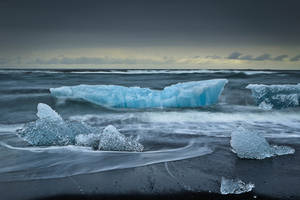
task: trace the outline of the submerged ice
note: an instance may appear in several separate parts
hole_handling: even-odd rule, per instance
[[[62,98],[78,100],[82,100],[106,107],[125,108],[144,108],[167,107],[194,107],[205,106],[217,103],[220,95],[225,85],[228,81],[225,79],[212,79],[214,80],[197,81],[181,83],[176,84],[166,87],[162,90],[153,90],[148,88],[132,87],[128,87],[113,85],[89,85],[67,86],[56,88],[50,88],[51,95],[52,95],[58,98]]]
[[[293,154],[296,151],[292,148],[287,146],[278,146],[274,145],[272,146],[267,142],[265,138],[258,133],[247,130],[241,127],[240,127],[235,131],[233,131],[231,135],[231,139],[230,143],[233,150],[237,155],[237,156],[241,158],[252,159],[262,159],[279,155]]]
[[[252,191],[252,190],[255,186],[254,184],[250,183],[247,184],[241,180],[237,179],[227,179],[223,177],[222,177],[220,190],[221,194],[225,194],[223,195],[230,194],[240,194]]]
[[[135,140],[131,138],[126,137],[122,134],[114,127],[111,125],[108,126],[101,132],[92,127],[80,122],[72,121],[64,121],[59,114],[52,110],[49,106],[45,104],[39,103],[37,108],[38,110],[37,115],[38,119],[34,122],[31,122],[25,125],[18,133],[21,137],[29,143],[34,146],[56,146],[73,145],[88,146],[98,150],[111,151],[143,151],[143,146]]]
[[[252,94],[252,95],[255,99],[256,103],[258,104],[260,108],[267,110],[269,110],[273,108],[283,108],[299,106],[300,90],[300,84],[294,85],[273,85],[253,84],[249,84],[246,88],[251,90]]]

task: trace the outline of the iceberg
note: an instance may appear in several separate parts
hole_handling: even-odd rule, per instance
[[[197,81],[181,83],[176,84],[166,87],[162,90],[153,90],[148,88],[132,87],[128,87],[113,85],[88,85],[66,86],[55,88],[50,88],[51,95],[58,98],[77,100],[85,101],[106,107],[121,108],[152,108],[175,107],[196,107],[205,106],[217,103],[220,95],[223,90],[225,85],[228,81],[225,79],[212,79],[214,80]]]
[[[91,147],[96,150],[113,151],[143,151],[143,145],[139,143],[135,140],[131,138],[126,137],[122,134],[114,127],[111,125],[107,126],[101,133],[96,129],[83,123],[74,121],[66,121],[62,119],[60,115],[56,112],[49,106],[45,104],[39,103],[37,107],[38,110],[37,115],[38,119],[34,122],[31,122],[25,125],[22,129],[18,131],[19,136],[29,143],[34,146],[58,146],[73,145],[86,146]]]
[[[220,190],[221,194],[225,194],[223,195],[230,194],[240,194],[252,191],[252,189],[256,186],[252,183],[247,183],[247,184],[241,180],[237,179],[227,179],[223,177],[222,177]]]
[[[279,155],[293,154],[296,151],[292,148],[287,146],[279,146],[275,145],[271,146],[266,140],[264,137],[257,133],[256,132],[252,132],[241,127],[240,126],[237,130],[232,132],[231,136],[231,140],[230,142],[233,152],[236,153],[239,158],[254,159],[262,159]]]
[[[259,106],[261,108],[267,110],[269,110],[273,108],[278,108],[276,109],[291,107],[299,106],[300,90],[300,84],[294,85],[273,85],[253,84],[249,84],[246,88],[251,90],[253,96],[256,102]]]

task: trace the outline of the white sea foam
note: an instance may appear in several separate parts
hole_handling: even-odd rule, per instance
[[[244,123],[261,131],[265,137],[278,138],[300,137],[300,120],[298,112],[282,112],[278,111],[268,112],[237,112],[233,113],[215,112],[210,112],[190,110],[184,111],[166,111],[144,112],[132,112],[108,114],[94,115],[96,114],[70,116],[70,120],[83,121],[94,126],[105,126],[110,123],[115,123],[119,124],[119,130],[126,132],[138,132],[139,134],[143,134],[143,132],[153,131],[169,133],[205,135],[220,137],[230,137],[232,130]]]
[[[201,156],[209,154],[213,152],[210,148],[203,146],[191,141],[188,145],[178,148],[144,152],[127,152],[105,151],[93,151],[89,148],[76,146],[46,147],[25,147],[27,148],[16,147],[0,142],[0,146],[6,149],[6,153],[19,153],[23,155],[15,157],[12,166],[9,156],[3,158],[0,163],[0,167],[1,181],[24,180],[42,179],[63,177],[82,174],[101,172],[116,169],[122,169],[149,165],[152,164],[180,160]],[[8,173],[8,177],[4,175]]]
[[[120,71],[116,70],[108,71],[74,71],[69,73],[87,74],[91,73],[102,74],[196,74],[215,73],[236,73],[234,74],[242,73],[248,75],[265,74],[269,74],[278,73],[274,71],[248,71],[240,70],[242,71],[236,70],[208,70],[202,69],[204,70],[132,70]]]
[[[4,133],[8,132],[13,133],[17,131],[17,130],[22,128],[24,125],[25,124],[0,124],[0,132],[4,132]]]
[[[6,74],[13,73],[24,73],[28,72],[33,73],[46,73],[50,74],[55,73],[64,73],[85,74],[191,74],[222,73],[232,73],[236,74],[240,73],[248,75],[265,74],[270,74],[279,73],[275,71],[271,71],[251,70],[214,70],[200,69],[198,70],[125,70],[95,70],[87,71],[89,70],[83,71],[85,70],[77,71],[70,71],[48,70],[0,70],[0,73]]]

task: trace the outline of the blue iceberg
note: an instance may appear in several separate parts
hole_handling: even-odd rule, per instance
[[[162,90],[153,90],[148,88],[132,87],[128,87],[113,85],[89,85],[67,86],[56,88],[50,88],[51,95],[60,98],[77,100],[81,100],[107,107],[120,108],[153,108],[176,107],[196,107],[205,106],[217,103],[220,95],[223,90],[225,85],[228,81],[225,79],[212,79],[214,80],[197,81],[181,83],[176,84],[166,87]]]
[[[252,94],[256,102],[259,106],[261,108],[265,110],[269,110],[273,108],[278,108],[276,109],[291,107],[299,106],[300,90],[300,84],[294,85],[273,85],[253,84],[249,84],[246,88],[251,90]]]
[[[30,144],[34,146],[56,146],[75,145],[92,147],[94,150],[115,151],[143,151],[143,145],[138,142],[134,139],[126,137],[122,134],[114,127],[111,125],[107,126],[102,132],[90,126],[80,122],[74,121],[64,121],[58,113],[51,109],[51,107],[45,104],[39,103],[37,108],[38,110],[37,115],[38,119],[25,125],[22,129],[18,131],[19,136]]]

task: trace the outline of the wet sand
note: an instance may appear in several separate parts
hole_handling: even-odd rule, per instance
[[[214,153],[200,157],[167,163],[162,163],[141,167],[119,170],[115,170],[92,174],[86,174],[56,179],[23,181],[1,182],[0,176],[0,199],[6,200],[55,199],[145,199],[253,199],[283,199],[300,199],[300,145],[297,138],[291,143],[284,140],[276,140],[277,145],[281,143],[291,146],[297,150],[295,154],[271,158],[263,160],[244,160],[237,158],[237,156],[231,152],[228,144],[229,140],[223,138],[214,150]],[[221,176],[229,178],[238,178],[246,182],[251,182],[255,184],[253,192],[241,195],[219,195]]]

